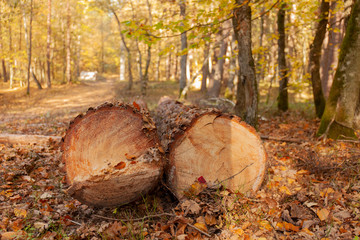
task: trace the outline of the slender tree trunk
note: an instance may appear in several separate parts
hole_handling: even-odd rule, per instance
[[[13,87],[13,81],[15,70],[14,54],[16,54],[16,50],[15,48],[15,53],[13,53],[12,38],[12,30],[11,23],[9,23],[8,34],[9,32],[9,42],[10,60],[10,75],[9,73],[10,89],[14,88]]]
[[[227,84],[227,90],[226,92],[228,96],[232,98],[234,94],[235,80],[235,79],[237,75],[236,58],[234,55],[235,54],[234,52],[236,48],[235,34],[232,34],[230,46],[231,52],[230,57],[229,76],[229,78]]]
[[[3,46],[2,31],[2,27],[3,21],[2,8],[0,5],[0,50],[3,54],[4,50]],[[3,81],[6,82],[7,82],[8,79],[7,74],[5,60],[2,56],[1,61],[2,67],[2,71]]]
[[[47,51],[46,55],[47,67],[47,88],[51,88],[51,62],[50,58],[51,50],[51,1],[53,0],[48,0],[48,6],[47,25]]]
[[[112,12],[115,18],[118,25],[120,35],[122,43],[122,45],[125,49],[127,53],[127,57],[128,65],[127,63],[128,69],[129,80],[128,85],[128,90],[131,90],[133,85],[132,65],[132,59],[130,50],[125,41],[125,38],[122,32],[120,19],[119,18],[114,9],[110,9]],[[120,58],[121,60],[121,57]]]
[[[214,73],[212,77],[213,79],[212,83],[209,87],[209,96],[212,97],[219,97],[223,80],[223,76],[225,59],[227,48],[227,42],[223,37],[222,31],[219,31],[219,36],[218,34],[220,47],[218,56],[216,56],[217,60],[216,59],[216,64],[214,67]]]
[[[171,56],[171,52],[169,52],[166,60],[166,81],[170,81],[171,77],[171,63],[172,65],[171,59],[172,61]]]
[[[70,47],[71,41],[71,15],[70,0],[67,0],[66,6],[67,18],[66,40],[66,79],[67,83],[71,83],[71,45]]]
[[[320,119],[324,111],[325,105],[325,99],[323,93],[321,84],[320,69],[320,64],[321,52],[323,41],[325,37],[328,20],[328,16],[330,7],[330,2],[323,0],[321,2],[319,20],[315,34],[314,40],[310,47],[309,66],[308,68],[311,76],[311,80],[315,107],[317,117]]]
[[[238,50],[239,54],[238,58],[240,71],[239,71],[235,111],[238,116],[240,116],[245,122],[257,128],[258,95],[257,84],[256,80],[254,59],[252,55],[251,40],[251,9],[247,0],[236,0],[238,7],[235,8],[233,12],[234,15],[232,19],[236,39],[238,43]]]
[[[179,90],[179,94],[181,94],[183,90],[186,86],[187,74],[187,52],[186,54],[182,53],[180,63],[180,73]],[[180,0],[180,4],[179,2],[180,8],[180,16],[181,16],[183,20],[185,20],[186,12],[186,0]],[[181,51],[184,51],[186,48],[187,50],[187,37],[186,32],[183,32],[181,35]],[[181,23],[182,26],[185,26],[183,25],[185,24]]]
[[[146,94],[147,86],[149,79],[148,75],[150,63],[151,63],[151,46],[148,46],[147,53],[147,58],[145,68],[145,73],[143,74],[143,78],[141,82],[141,92],[142,96],[145,96]]]
[[[278,109],[282,111],[287,111],[288,109],[288,74],[288,70],[286,62],[285,47],[285,13],[286,5],[283,1],[280,8],[278,12],[277,19],[278,32],[279,36],[278,41],[278,59],[279,75],[280,81],[278,101]]]
[[[32,45],[32,31],[33,5],[33,0],[31,0],[30,3],[30,11],[29,30],[27,27],[25,10],[23,10],[24,27],[25,33],[25,39],[27,47],[28,62],[27,69],[27,94],[30,95],[30,79],[31,63]]]
[[[101,35],[101,45],[100,62],[100,73],[104,73],[105,69],[103,68],[105,68],[105,64],[104,59],[105,53],[104,53],[105,51],[104,46],[105,48],[104,40],[105,42],[104,35],[104,20],[102,16],[101,20],[101,24],[100,28],[101,27],[100,31]]]
[[[202,93],[206,93],[207,89],[207,80],[209,76],[209,60],[212,58],[209,58],[210,47],[210,43],[209,43],[205,46],[204,51],[204,56],[205,62],[202,68],[202,74],[201,87],[201,91]]]
[[[360,80],[359,76],[360,72],[360,45],[360,0],[356,0],[349,19],[345,36],[341,47],[338,66],[330,92],[326,104],[325,110],[320,123],[318,134],[324,134],[328,137],[334,139],[350,137],[355,138],[355,129],[360,129]]]

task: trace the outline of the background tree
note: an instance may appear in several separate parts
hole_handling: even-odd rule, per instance
[[[324,95],[322,90],[320,72],[320,63],[321,53],[323,41],[325,37],[328,20],[329,11],[330,7],[330,2],[323,0],[321,2],[319,20],[316,30],[315,36],[313,42],[310,47],[309,66],[309,71],[310,73],[313,92],[314,101],[316,112],[316,116],[320,118],[324,112],[325,104],[325,100]]]
[[[360,63],[360,1],[356,0],[351,13],[346,32],[341,48],[338,66],[330,92],[326,104],[325,110],[319,127],[318,134],[325,134],[327,137],[335,139],[348,137],[355,138],[355,129],[360,129],[360,78],[358,77],[360,73],[359,67]]]
[[[237,6],[234,10],[232,21],[235,37],[238,43],[238,51],[239,69],[237,89],[235,112],[239,116],[246,122],[251,125],[256,127],[257,125],[258,97],[257,82],[256,83],[255,67],[254,61],[252,56],[251,39],[251,9],[247,0],[236,0]]]

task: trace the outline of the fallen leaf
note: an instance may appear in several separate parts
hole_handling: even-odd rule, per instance
[[[136,156],[135,155],[131,155],[127,153],[125,153],[125,156],[127,160],[132,160],[136,159]]]
[[[327,219],[329,215],[329,211],[327,209],[323,208],[323,209],[317,211],[317,215],[321,221],[323,221]]]
[[[351,215],[348,211],[344,210],[336,213],[334,213],[334,217],[338,218],[342,220],[347,219],[345,218],[350,218],[351,216]]]
[[[212,216],[214,215],[206,214],[205,217],[205,223],[208,225],[213,226],[211,225],[216,225],[217,223],[216,217]]]
[[[288,195],[292,195],[291,191],[285,186],[282,186],[279,188],[280,192],[285,193]]]
[[[7,232],[1,233],[1,236],[0,234],[2,240],[8,240],[19,239],[23,239],[23,237],[24,237],[26,233],[23,231],[13,231],[11,232]]]
[[[327,195],[336,191],[333,190],[335,189],[330,188],[325,188],[324,190],[320,192],[320,196],[323,197],[329,196]]]
[[[195,227],[205,232],[207,232],[208,231],[206,225],[203,223],[198,222],[194,224]]]
[[[185,212],[189,211],[190,213],[197,214],[200,212],[201,208],[198,203],[197,203],[193,200],[185,200],[181,205],[182,209],[185,209]]]
[[[140,111],[140,106],[134,101],[133,100],[133,105],[136,109]]]
[[[202,176],[198,178],[198,182],[201,183],[206,183],[206,181],[203,176]]]
[[[20,217],[25,218],[27,215],[27,211],[24,209],[13,208],[15,209],[13,210],[16,217]]]

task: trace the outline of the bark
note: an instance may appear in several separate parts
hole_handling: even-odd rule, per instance
[[[158,185],[163,169],[163,160],[159,142],[157,138],[155,126],[146,110],[142,109],[137,105],[113,104],[106,103],[94,109],[89,109],[85,115],[80,115],[71,122],[62,143],[61,149],[63,153],[62,158],[66,167],[67,180],[70,186],[68,193],[81,202],[89,205],[101,207],[112,207],[122,205],[138,199]]]
[[[141,92],[142,96],[145,96],[146,94],[147,86],[149,79],[148,81],[148,76],[149,68],[151,61],[151,46],[148,46],[147,51],[147,58],[145,67],[145,71],[143,75],[142,74],[141,87]]]
[[[10,134],[0,134],[0,143],[5,144],[9,144],[30,145],[38,145],[59,144],[61,140],[61,137],[57,136],[52,136],[34,135],[30,135]]]
[[[3,54],[4,50],[3,46],[2,31],[2,24],[3,26],[2,20],[3,16],[2,15],[2,8],[0,5],[0,50]],[[7,74],[6,68],[5,59],[2,58],[1,61],[2,68],[2,72],[3,82],[7,82],[8,79]]]
[[[30,79],[31,63],[32,45],[32,28],[33,10],[33,0],[31,0],[30,3],[30,11],[29,30],[27,26],[26,19],[25,10],[23,10],[24,27],[25,33],[25,39],[27,47],[28,62],[27,69],[27,93],[29,96],[30,92]]]
[[[281,3],[281,7],[278,12],[277,19],[278,32],[279,36],[278,43],[278,63],[280,83],[279,88],[278,105],[278,109],[282,111],[287,111],[288,109],[288,70],[286,62],[285,47],[285,40],[286,42],[285,33],[285,11],[286,5],[285,3]]]
[[[171,77],[171,65],[172,63],[171,52],[169,52],[167,57],[166,60],[166,81],[170,81]]]
[[[66,81],[67,83],[71,83],[71,42],[71,15],[70,0],[67,0],[66,7],[67,16],[66,31],[66,75]]]
[[[310,73],[313,93],[314,103],[315,104],[316,116],[320,119],[324,111],[325,105],[325,99],[323,93],[321,84],[320,69],[320,62],[322,46],[325,36],[327,28],[328,18],[330,8],[330,4],[328,1],[322,0],[320,7],[320,12],[319,21],[316,29],[315,36],[313,42],[310,47],[309,64],[308,68]]]
[[[232,19],[236,39],[238,43],[238,49],[239,57],[238,55],[239,67],[238,80],[235,113],[239,116],[246,122],[252,126],[257,127],[258,98],[258,94],[254,60],[252,55],[251,40],[251,9],[247,0],[238,0],[235,2],[239,5],[233,11],[234,15]]]
[[[47,70],[47,88],[51,88],[51,62],[50,58],[51,52],[51,1],[53,0],[48,0],[48,6],[47,25],[47,50],[46,54]]]
[[[205,179],[210,186],[215,186],[218,184],[222,184],[233,191],[245,192],[258,190],[263,180],[266,170],[266,155],[260,138],[254,129],[235,116],[227,115],[215,110],[203,110],[190,106],[186,106],[178,102],[163,98],[157,109],[156,124],[163,148],[167,154],[168,158],[168,164],[166,168],[167,184],[174,194],[179,198],[184,195],[184,191],[188,190],[195,180],[201,176]]]
[[[219,97],[223,80],[223,75],[225,59],[227,48],[227,43],[225,39],[223,37],[222,31],[220,31],[218,37],[219,35],[219,41],[220,47],[219,54],[215,57],[216,59],[216,63],[214,67],[214,72],[211,77],[213,81],[210,81],[209,92],[208,91],[209,97]]]
[[[338,66],[330,92],[326,104],[325,110],[320,123],[318,134],[325,134],[327,137],[335,139],[348,137],[355,138],[355,129],[360,129],[360,79],[359,77],[360,71],[358,67],[360,63],[360,1],[356,0],[353,7],[347,27],[346,33],[341,48]]]
[[[182,52],[187,50],[187,37],[186,32],[182,32],[184,33],[181,33],[181,49],[182,53],[180,63],[180,73],[179,90],[179,94],[181,94],[183,90],[186,86],[187,81],[187,53],[185,54]],[[179,2],[180,8],[180,16],[181,16],[183,20],[185,20],[186,12],[186,5],[185,1],[187,0],[180,0],[180,4]],[[181,26],[184,26],[183,22],[182,24],[181,22]]]
[[[326,99],[328,97],[330,88],[333,81],[333,78],[338,58],[338,52],[343,36],[342,32],[339,30],[343,28],[343,21],[340,21],[341,15],[339,12],[334,12],[338,3],[335,1],[331,3],[330,9],[329,24],[330,28],[328,32],[327,40],[327,44],[324,50],[321,61],[322,85],[323,92]]]
[[[205,46],[204,53],[204,59],[206,59],[204,64],[202,68],[202,73],[201,88],[201,92],[204,93],[207,91],[207,81],[209,74],[209,60],[212,58],[209,58],[210,47],[210,43],[209,43]]]

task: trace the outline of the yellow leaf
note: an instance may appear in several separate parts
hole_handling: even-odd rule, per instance
[[[289,178],[287,179],[289,184],[291,184],[295,183],[296,180],[291,178]]]
[[[291,191],[285,186],[282,186],[279,188],[280,192],[285,193],[288,195],[292,195]]]
[[[207,232],[208,231],[206,225],[204,223],[200,223],[198,222],[194,224],[195,227],[205,232]]]
[[[25,209],[21,209],[15,208],[14,211],[14,213],[16,217],[20,217],[25,218],[27,215],[27,211]]]
[[[268,221],[264,220],[259,222],[260,226],[261,226],[268,230],[268,231],[272,231],[273,230],[272,227]]]
[[[323,208],[323,209],[317,211],[317,215],[321,221],[322,221],[326,220],[329,215],[329,211],[327,209]]]
[[[243,229],[239,228],[237,228],[233,230],[234,233],[240,236],[242,236],[244,233]]]
[[[328,196],[328,194],[335,192],[335,190],[331,188],[325,188],[324,190],[320,192],[320,195],[321,197]]]
[[[299,171],[295,174],[302,175],[308,175],[311,173],[307,170],[301,170]]]
[[[309,235],[313,236],[315,234],[308,229],[309,228],[305,228],[300,231],[303,232],[304,232]]]

